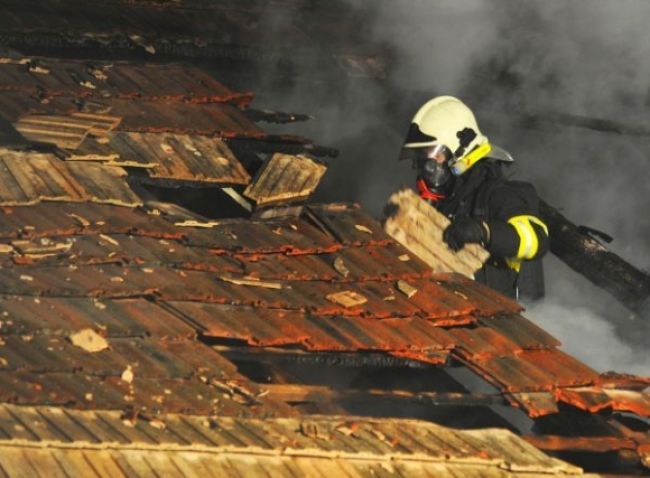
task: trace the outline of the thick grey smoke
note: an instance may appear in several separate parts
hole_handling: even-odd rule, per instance
[[[356,200],[378,215],[388,195],[401,184],[413,181],[412,171],[395,160],[411,115],[429,97],[444,93],[462,97],[474,108],[485,133],[496,143],[511,151],[517,160],[519,177],[533,181],[541,196],[575,222],[603,230],[616,238],[610,248],[640,268],[650,269],[650,138],[620,135],[550,124],[547,130],[522,129],[509,120],[521,114],[545,115],[560,113],[588,116],[650,127],[650,30],[645,26],[650,15],[650,3],[644,0],[525,0],[379,0],[366,19],[373,24],[371,41],[386,45],[394,60],[388,82],[350,80],[333,84],[317,95],[310,84],[295,84],[286,95],[275,96],[272,106],[316,113],[317,120],[297,131],[341,149],[341,157],[333,161],[320,198],[327,200]],[[567,350],[599,369],[617,369],[650,374],[647,350],[650,338],[639,334],[638,322],[628,320],[628,312],[554,258],[547,260],[548,296],[544,303],[531,307],[529,315],[561,339]],[[353,9],[365,9],[369,2],[349,0]],[[327,83],[328,72],[318,71]],[[320,68],[305,63],[303,69]],[[403,97],[386,97],[397,92]]]

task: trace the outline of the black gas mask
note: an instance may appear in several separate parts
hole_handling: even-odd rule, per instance
[[[402,151],[402,159],[410,159],[415,170],[417,170],[418,178],[424,181],[429,189],[435,192],[442,193],[447,193],[450,189],[453,183],[454,176],[450,168],[450,163],[453,156],[450,150],[443,145],[438,144],[422,148],[404,148]]]

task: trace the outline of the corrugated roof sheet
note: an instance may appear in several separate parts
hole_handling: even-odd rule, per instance
[[[148,476],[152,474],[170,476],[257,476],[312,476],[360,474],[398,476],[485,476],[493,477],[584,476],[581,469],[546,455],[508,431],[492,429],[468,431],[457,431],[429,423],[407,420],[378,420],[343,417],[304,419],[272,419],[260,420],[226,417],[208,420],[202,417],[171,415],[155,420],[130,420],[119,413],[100,410],[84,412],[48,407],[20,407],[1,405],[0,410],[0,451],[3,457],[0,467],[10,477],[29,469],[33,476],[50,476],[57,473],[90,476]],[[14,426],[17,421],[23,424],[19,429]]]

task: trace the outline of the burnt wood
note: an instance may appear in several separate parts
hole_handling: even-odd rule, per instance
[[[630,310],[641,315],[647,315],[650,310],[650,276],[610,251],[594,238],[582,232],[579,227],[563,216],[560,212],[543,201],[540,201],[540,213],[549,228],[550,244],[550,251],[574,270],[585,277],[597,286],[607,291],[622,304]]]

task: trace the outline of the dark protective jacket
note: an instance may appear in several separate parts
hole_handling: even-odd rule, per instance
[[[508,180],[503,176],[501,163],[486,157],[457,179],[450,194],[435,204],[438,210],[451,219],[461,215],[467,215],[485,222],[491,232],[485,248],[492,254],[484,267],[476,273],[475,279],[510,297],[538,299],[544,295],[544,282],[541,258],[549,249],[547,227],[539,218],[539,199],[533,186],[524,182]]]

